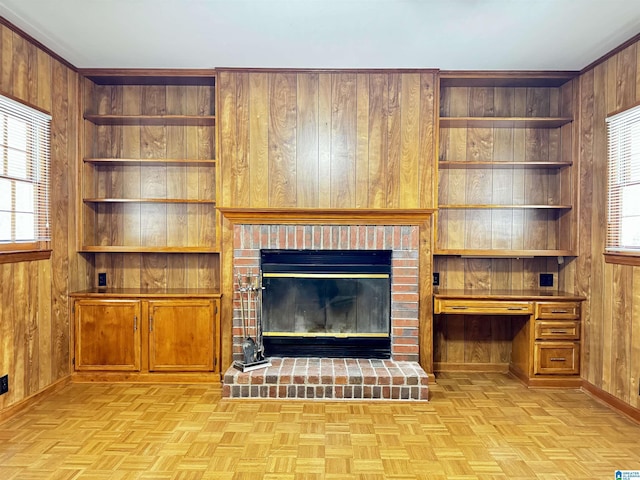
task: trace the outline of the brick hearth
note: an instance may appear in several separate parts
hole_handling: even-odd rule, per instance
[[[270,367],[243,373],[232,367],[226,373],[224,377],[223,396],[227,398],[340,399],[428,400],[427,375],[416,362],[387,360],[310,358],[272,358]]]

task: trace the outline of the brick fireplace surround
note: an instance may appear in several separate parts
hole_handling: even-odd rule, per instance
[[[392,250],[391,301],[391,348],[392,358],[383,360],[308,358],[272,358],[270,367],[243,373],[232,367],[223,376],[223,396],[229,398],[298,398],[428,400],[427,375],[418,363],[419,353],[419,287],[419,227],[415,225],[384,225],[302,224],[290,225],[237,223],[233,227],[233,273],[243,275],[258,274],[260,261],[260,249],[325,249]],[[232,341],[234,360],[241,360],[243,333],[239,297],[237,291],[234,296]],[[251,327],[249,335],[255,339],[255,330]]]

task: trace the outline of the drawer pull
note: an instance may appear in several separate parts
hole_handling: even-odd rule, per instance
[[[551,332],[549,333],[556,334],[567,334],[567,331],[565,330],[551,330]]]
[[[134,332],[137,331],[137,315],[134,315]]]
[[[519,311],[524,310],[524,307],[508,307],[507,310],[512,311]]]
[[[551,357],[549,360],[552,362],[564,362],[567,360],[563,357]]]
[[[557,314],[562,314],[569,313],[569,311],[565,309],[558,309],[556,310],[552,310],[551,314],[552,313]]]
[[[465,310],[469,308],[465,306],[464,306],[452,306],[451,308],[454,310]]]

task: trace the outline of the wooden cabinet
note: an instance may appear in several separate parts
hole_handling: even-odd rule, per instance
[[[185,71],[171,75],[122,71],[84,70],[82,81],[82,153],[79,193],[80,197],[79,248],[83,252],[134,253],[216,253],[219,249],[217,232],[215,153],[215,72]]]
[[[140,337],[141,306],[139,301],[133,300],[109,299],[100,300],[84,299],[75,301],[73,309],[75,316],[76,339],[75,344],[75,370],[103,370],[126,371],[139,371],[141,364],[141,344]]]
[[[558,73],[524,75],[453,72],[442,72],[440,82],[440,105],[438,169],[439,173],[437,226],[435,254],[498,257],[547,256],[575,256],[576,244],[574,206],[576,202],[575,172],[572,165],[574,134],[573,109],[574,87],[571,74]]]
[[[434,294],[434,314],[438,315],[437,325],[445,329],[447,322],[457,322],[460,316],[471,316],[478,324],[485,322],[503,324],[501,331],[505,336],[496,340],[502,342],[509,331],[511,339],[508,370],[529,386],[575,387],[580,385],[580,310],[582,298],[571,294],[559,292],[525,291],[503,291],[499,292],[463,290],[441,290]],[[450,370],[479,370],[482,366],[490,368],[498,366],[490,364],[480,365],[473,362],[456,362],[449,360],[435,364]],[[454,343],[459,339],[454,337],[447,340]],[[451,346],[452,351],[461,348],[458,346]],[[435,338],[442,334],[436,331]]]
[[[534,375],[578,375],[580,371],[580,302],[539,302],[536,306],[534,336],[533,371]]]
[[[150,374],[201,372],[216,374],[219,380],[220,330],[219,307],[220,294],[200,292],[200,298],[192,292],[172,293],[139,293],[135,296],[130,292],[111,290],[104,292],[92,290],[72,294],[75,331],[75,372],[137,372],[137,376],[129,375],[126,380],[148,379]]]

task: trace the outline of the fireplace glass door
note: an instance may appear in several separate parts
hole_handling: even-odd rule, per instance
[[[272,250],[262,252],[263,286],[263,331],[266,356],[308,356],[378,358],[390,358],[390,251],[364,251]]]

